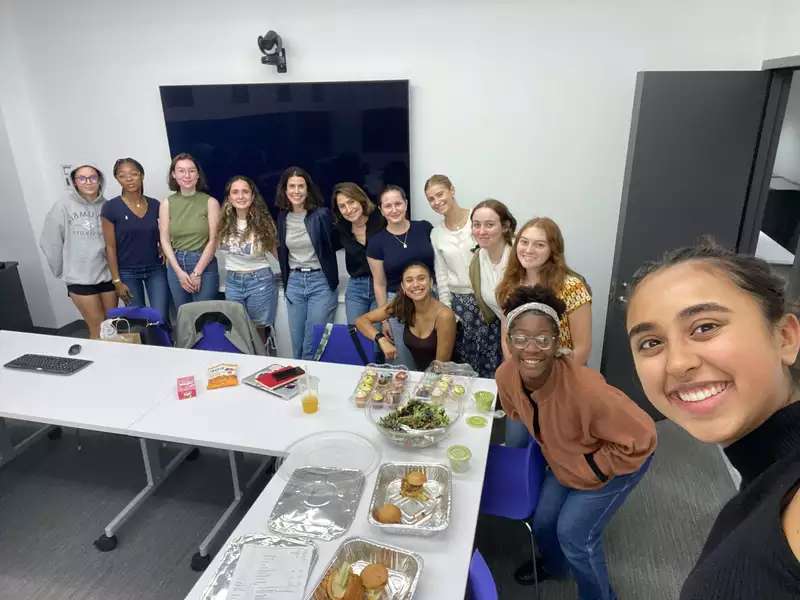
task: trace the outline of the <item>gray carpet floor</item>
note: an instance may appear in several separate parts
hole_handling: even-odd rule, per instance
[[[118,436],[81,432],[79,452],[74,430],[66,429],[62,440],[42,440],[0,471],[0,600],[175,600],[184,597],[199,575],[188,568],[192,554],[231,498],[225,453],[204,450],[197,461],[184,463],[132,519],[120,530],[117,550],[101,554],[91,545],[104,526],[145,485],[137,440]],[[673,600],[696,557],[718,510],[735,491],[718,449],[699,444],[669,422],[659,423],[660,446],[649,473],[618,513],[606,532],[606,546],[612,581],[621,600]],[[514,567],[526,558],[528,539],[525,529],[518,523],[482,516],[475,541],[493,571],[501,600],[533,599],[533,589],[518,586],[513,580]],[[541,585],[544,600],[575,599],[574,583],[549,581]],[[30,428],[17,425],[13,431],[21,436]],[[257,460],[248,460],[251,469]]]

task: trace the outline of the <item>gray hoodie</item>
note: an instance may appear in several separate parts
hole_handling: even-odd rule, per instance
[[[90,285],[112,280],[106,260],[105,245],[100,218],[102,206],[107,201],[103,194],[104,177],[101,171],[92,163],[82,163],[74,168],[71,175],[78,169],[84,166],[90,166],[97,170],[99,177],[99,197],[92,203],[82,197],[75,188],[70,177],[70,188],[61,201],[55,203],[46,217],[40,241],[40,246],[54,275],[63,279],[67,285],[76,284]]]

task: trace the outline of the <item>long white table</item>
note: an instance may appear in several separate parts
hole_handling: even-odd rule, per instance
[[[450,437],[436,447],[411,451],[389,444],[348,398],[362,370],[358,367],[234,354],[161,348],[0,331],[0,358],[5,362],[25,352],[64,354],[71,343],[80,343],[84,348],[79,357],[95,360],[95,364],[68,378],[0,369],[0,417],[4,417],[111,432],[147,439],[281,457],[291,443],[309,434],[335,430],[352,431],[371,439],[382,452],[382,462],[410,461],[447,463],[445,447],[456,442],[468,446],[473,454],[469,473],[453,475],[453,505],[449,530],[430,538],[385,535],[368,524],[366,513],[377,471],[368,476],[354,524],[343,538],[329,542],[316,542],[321,552],[308,587],[314,585],[341,542],[349,536],[364,536],[418,552],[424,559],[424,569],[416,599],[463,599],[478,512],[491,428],[473,429],[462,420],[454,426]],[[320,379],[320,411],[312,415],[303,414],[298,400],[284,401],[245,385],[217,390],[205,390],[205,373],[208,366],[221,362],[238,363],[240,379],[270,363],[299,364]],[[267,519],[286,482],[278,475],[272,479],[223,546],[241,534],[265,532]],[[196,375],[199,393],[197,398],[178,400],[174,391],[177,376]],[[200,598],[217,568],[223,552],[219,552],[186,598]],[[494,381],[477,379],[472,388],[495,391]]]

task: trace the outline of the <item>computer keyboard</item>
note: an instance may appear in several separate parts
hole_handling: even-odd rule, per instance
[[[61,375],[70,375],[91,364],[93,361],[88,360],[55,356],[34,354],[25,354],[5,364],[6,368],[35,371]]]

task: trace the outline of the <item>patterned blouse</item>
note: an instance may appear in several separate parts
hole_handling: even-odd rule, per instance
[[[567,275],[564,280],[564,284],[558,296],[566,305],[566,310],[560,321],[560,347],[565,348],[574,349],[574,346],[568,318],[569,314],[581,306],[591,302],[591,296],[584,282],[578,277],[571,275]]]

